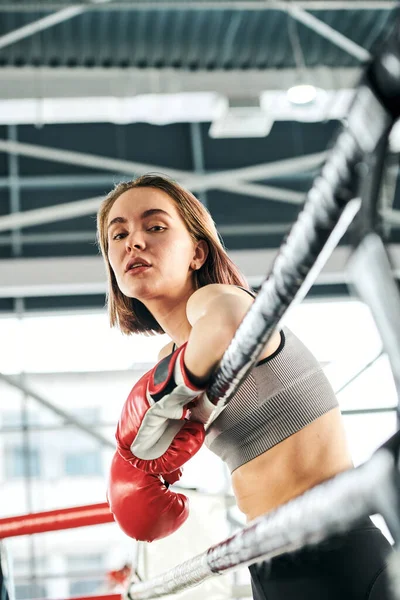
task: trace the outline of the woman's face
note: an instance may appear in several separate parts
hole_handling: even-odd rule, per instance
[[[164,192],[158,189],[150,188],[133,188],[121,194],[113,204],[108,217],[108,258],[121,292],[127,296],[143,301],[166,297],[178,297],[182,294],[189,294],[194,291],[193,278],[193,267],[199,268],[202,263],[204,242],[197,244],[193,241],[171,198]]]

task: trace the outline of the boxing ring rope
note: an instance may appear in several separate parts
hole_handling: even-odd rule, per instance
[[[46,532],[114,522],[114,519],[109,507],[108,503],[99,503],[97,504],[73,507],[4,518],[0,520],[0,539]]]
[[[380,50],[367,66],[349,111],[346,127],[341,130],[324,166],[308,194],[303,208],[279,251],[271,270],[226,352],[207,392],[218,412],[225,405],[256,362],[263,347],[290,307],[305,296],[326,261],[354,218],[358,235],[356,254],[371,257],[371,248],[377,252],[373,273],[364,273],[364,280],[359,280],[362,296],[376,304],[374,314],[381,316],[386,310],[399,321],[400,296],[391,273],[388,259],[382,241],[376,231],[376,215],[380,178],[390,130],[400,114],[400,21],[397,15],[390,34]],[[384,517],[396,544],[400,542],[400,478],[398,466],[400,431],[370,458],[371,459],[358,468],[338,475],[273,511],[259,518],[228,539],[150,581],[130,584],[126,592],[126,599],[137,600],[160,597],[192,587],[215,575],[279,555],[321,541],[330,535],[345,531],[360,519],[370,514],[379,513]],[[382,324],[382,341],[391,362],[397,389],[400,393],[400,327],[390,327],[387,317],[376,320],[379,329]],[[394,295],[387,305],[387,294],[377,300],[377,292],[371,292],[372,277],[379,273],[378,265],[381,260],[384,267],[380,277],[385,289]],[[397,551],[393,554],[392,584],[400,599],[400,584],[394,585],[393,573],[399,570],[400,556]],[[368,260],[363,258],[363,267],[368,267]]]
[[[110,511],[108,503],[98,503],[96,504],[79,506],[9,517],[0,519],[0,541],[7,538],[68,529],[89,526],[114,522],[114,518]],[[80,597],[74,597],[73,600],[121,600],[121,592],[101,595]],[[0,597],[0,600],[9,600],[6,598]]]
[[[104,595],[93,595],[81,597],[75,597],[68,599],[71,600],[121,600],[121,594],[108,594]],[[65,600],[64,598],[62,599],[57,599],[60,600]]]
[[[395,464],[394,455],[387,449],[382,448],[374,454],[370,460],[352,471],[347,471],[320,485],[273,511],[257,519],[226,540],[210,548],[205,552],[146,582],[136,583],[129,587],[126,596],[129,600],[143,600],[160,597],[181,591],[203,582],[209,578],[262,560],[267,560],[286,552],[290,552],[309,544],[316,544],[332,534],[344,532],[362,517],[379,512],[383,515],[395,537],[400,541],[400,524],[395,508],[398,503],[397,493],[399,481],[399,474]],[[396,446],[400,440],[397,433]]]

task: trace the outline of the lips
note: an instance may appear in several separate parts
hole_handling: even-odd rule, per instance
[[[134,258],[136,259],[132,259],[128,262],[125,270],[126,270],[127,273],[128,271],[142,267],[148,267],[152,266],[145,260],[140,258]]]

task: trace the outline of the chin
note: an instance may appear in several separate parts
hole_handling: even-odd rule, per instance
[[[146,300],[151,299],[157,293],[154,289],[149,286],[136,286],[131,286],[128,288],[126,287],[120,291],[127,297],[132,299],[136,299],[142,302]]]

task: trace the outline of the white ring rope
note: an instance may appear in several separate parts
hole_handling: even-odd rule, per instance
[[[397,471],[392,453],[385,449],[379,449],[371,459],[358,468],[342,473],[306,492],[301,496],[257,519],[228,539],[210,548],[205,552],[146,582],[131,584],[125,596],[129,600],[143,600],[162,597],[194,586],[217,574],[224,573],[261,560],[267,560],[286,552],[291,552],[309,544],[316,544],[333,534],[343,532],[363,517],[379,512],[391,520],[391,507],[396,505],[396,487]]]

